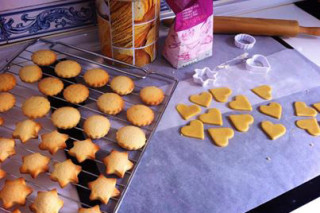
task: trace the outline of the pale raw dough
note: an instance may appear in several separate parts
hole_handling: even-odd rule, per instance
[[[268,105],[261,105],[259,108],[260,112],[266,115],[270,116],[274,118],[280,119],[281,117],[282,111],[282,107],[279,103],[273,102],[272,102]]]
[[[192,117],[200,113],[201,112],[201,108],[199,106],[195,105],[190,105],[178,104],[176,107],[176,108],[178,112],[184,120],[187,120]]]
[[[308,119],[304,119],[296,121],[296,126],[300,128],[307,131],[310,135],[316,136],[320,135],[320,128],[318,122],[315,118],[312,118]]]
[[[317,115],[317,111],[311,107],[309,107],[303,102],[295,102],[294,104],[296,116],[309,116],[313,117]]]
[[[204,140],[204,127],[202,122],[198,120],[192,120],[189,125],[185,126],[181,128],[181,133],[183,136],[195,138]]]
[[[241,114],[237,115],[230,115],[229,118],[236,130],[240,131],[241,132],[246,132],[248,131],[251,124],[253,124],[254,120],[253,116],[252,116],[249,114]]]
[[[234,100],[230,102],[229,101],[229,106],[231,109],[245,111],[252,111],[252,107],[248,99],[243,95],[237,95],[239,96],[235,96]]]
[[[272,122],[268,121],[264,121],[261,123],[261,127],[264,132],[268,135],[271,140],[275,140],[279,138],[285,134],[286,133],[286,129],[284,125],[280,124],[273,124]]]
[[[201,106],[206,107],[210,106],[212,99],[212,95],[208,92],[202,92],[202,93],[194,95],[191,95],[189,98],[190,101]]]
[[[271,100],[272,98],[272,88],[270,86],[266,85],[263,85],[256,87],[250,90],[254,93],[263,99],[267,100]]]
[[[221,102],[226,102],[231,94],[232,94],[232,90],[226,87],[219,87],[221,88],[217,88],[211,89],[209,90],[213,96],[216,101]]]
[[[212,108],[207,111],[209,112],[200,115],[199,118],[203,123],[209,124],[222,126],[223,122],[222,117],[220,110],[215,108]]]
[[[209,134],[213,141],[216,145],[222,147],[226,147],[229,143],[229,139],[233,138],[234,134],[234,132],[232,128],[211,128],[209,129],[208,130]]]

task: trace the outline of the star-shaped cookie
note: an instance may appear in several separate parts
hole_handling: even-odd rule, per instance
[[[70,182],[74,183],[78,183],[78,175],[81,171],[81,166],[80,166],[73,164],[71,160],[69,159],[62,162],[56,163],[54,165],[54,169],[52,173],[50,175],[50,179],[58,182],[61,188],[63,188],[69,184]]]
[[[130,161],[128,159],[128,152],[121,152],[114,150],[112,150],[110,154],[106,157],[105,157],[103,161],[106,167],[106,172],[108,175],[111,174],[115,174],[120,177],[123,178],[125,174],[126,171],[132,169],[132,168],[134,164]]]
[[[89,208],[80,208],[78,212],[79,213],[101,213],[99,205],[96,205],[96,206]]]
[[[95,155],[98,150],[99,150],[99,146],[93,143],[91,139],[88,139],[80,141],[76,141],[75,140],[74,145],[68,152],[70,155],[77,158],[78,162],[80,162],[80,163],[86,160],[87,159],[95,159]]]
[[[69,136],[66,134],[59,133],[57,130],[54,130],[54,131],[47,133],[41,135],[41,143],[39,144],[39,148],[42,150],[48,150],[53,156],[59,149],[63,149],[66,148],[66,141],[68,140]]]
[[[20,168],[20,172],[23,174],[30,174],[32,178],[36,178],[40,173],[46,172],[49,170],[49,166],[50,158],[40,154],[41,153],[35,153],[25,156],[22,157],[23,164],[22,165]]]
[[[91,193],[89,199],[91,200],[95,200],[99,199],[102,203],[107,204],[110,198],[115,197],[117,197],[120,193],[120,192],[116,187],[115,188],[117,179],[113,178],[106,178],[105,176],[101,175],[94,181],[88,183],[88,187],[91,189]]]
[[[30,206],[30,210],[36,213],[58,213],[61,208],[62,208],[64,203],[59,197],[56,189],[54,189],[50,191],[38,191],[37,196],[35,199],[34,204],[33,202]]]
[[[9,157],[15,154],[15,143],[14,139],[8,138],[6,138],[0,137],[0,162],[2,162],[6,160]]]
[[[16,126],[16,127],[13,133],[13,138],[17,138],[21,140],[22,143],[26,143],[29,139],[36,138],[38,137],[38,133],[41,129],[41,125],[33,120],[28,119],[17,123]]]
[[[18,179],[10,180],[6,180],[4,185],[0,192],[0,200],[2,200],[3,206],[6,209],[10,208],[17,204],[20,205],[25,205],[27,196],[31,194],[33,190],[32,189],[31,187],[27,186],[24,179],[22,178],[16,178]]]

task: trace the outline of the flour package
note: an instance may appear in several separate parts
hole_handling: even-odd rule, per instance
[[[199,61],[212,55],[213,31],[213,0],[167,0],[167,2],[176,15],[174,23],[171,27],[168,34],[163,51],[163,56],[170,62],[173,67],[178,68],[182,67],[195,62]]]

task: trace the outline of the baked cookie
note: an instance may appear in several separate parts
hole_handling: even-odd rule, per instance
[[[6,92],[0,92],[0,112],[5,112],[9,110],[15,105],[16,101],[15,96],[10,93]]]
[[[55,67],[55,72],[59,77],[66,78],[71,78],[75,77],[80,74],[81,70],[81,67],[79,63],[73,60],[63,60],[65,61],[60,61]]]
[[[109,75],[106,71],[102,69],[96,68],[97,69],[93,69],[87,70],[83,77],[85,82],[90,86],[93,87],[101,87],[106,85],[109,79]]]
[[[0,168],[0,180],[4,178],[6,176],[6,172]]]
[[[51,118],[51,119],[53,123],[57,128],[64,129],[70,129],[76,127],[79,122],[81,118],[81,114],[80,113],[76,108],[70,107],[62,107],[57,109],[52,113]]]
[[[29,139],[34,139],[38,137],[38,134],[41,129],[42,128],[40,124],[32,120],[28,119],[17,123],[16,126],[15,130],[13,132],[13,138],[15,138],[20,139],[22,143],[26,143]]]
[[[92,138],[93,139],[98,139],[103,137],[108,134],[110,127],[111,126],[109,120],[105,117],[101,115],[92,115],[85,120],[83,127],[84,131],[88,137]]]
[[[78,183],[78,176],[81,171],[81,166],[80,166],[73,164],[71,160],[69,159],[62,162],[56,163],[54,164],[54,168],[51,174],[50,175],[50,179],[58,182],[61,188],[63,188],[69,184],[70,182],[73,183]]]
[[[146,141],[146,137],[144,132],[138,127],[132,126],[126,126],[119,129],[116,134],[116,139],[118,143],[121,147],[126,149],[129,150],[137,150],[141,148],[145,145]]]
[[[30,205],[30,210],[35,213],[58,213],[61,208],[62,208],[64,203],[59,197],[56,189],[54,189],[50,191],[38,191],[37,196],[34,201],[35,202]]]
[[[130,161],[128,159],[128,152],[121,152],[114,150],[112,150],[110,154],[106,157],[103,160],[104,163],[106,167],[106,174],[110,175],[111,174],[115,174],[121,178],[123,178],[125,174],[125,172],[133,168],[134,164]]]
[[[32,188],[28,186],[23,178],[16,178],[18,179],[10,180],[6,180],[4,185],[0,192],[0,200],[2,201],[4,209],[8,209],[16,205],[25,205],[26,201],[26,198],[33,192]]]
[[[132,79],[126,76],[118,76],[113,78],[110,84],[111,89],[115,92],[120,95],[125,95],[130,94],[133,90],[135,85]]]
[[[64,86],[63,82],[59,79],[54,77],[46,77],[48,78],[43,78],[43,79],[39,81],[38,86],[39,91],[45,95],[52,96],[54,96],[60,93],[64,87]]]
[[[52,64],[56,61],[57,57],[57,56],[53,51],[46,49],[42,49],[37,51],[32,54],[31,59],[34,63],[40,66],[48,66]]]
[[[14,75],[9,73],[0,73],[0,92],[6,92],[12,89],[16,86],[16,79]]]
[[[35,119],[37,118],[44,117],[50,110],[50,102],[45,98],[41,96],[31,96],[31,97],[25,100],[21,107],[22,109],[23,114],[31,119]]]
[[[81,84],[74,84],[65,88],[63,92],[63,96],[65,99],[66,100],[71,103],[76,104],[84,102],[89,96],[89,89],[85,86]]]
[[[69,136],[66,134],[59,133],[57,130],[54,130],[54,131],[41,135],[41,143],[39,144],[39,148],[42,150],[47,150],[53,155],[60,149],[64,149],[68,146],[66,146],[66,141],[68,140]]]
[[[18,209],[16,209],[11,212],[13,213],[20,213],[22,212]]]
[[[164,97],[164,93],[160,88],[153,86],[146,86],[148,87],[144,87],[140,92],[140,97],[143,102],[148,105],[158,105],[163,102],[165,95]]]
[[[40,67],[36,65],[27,65],[23,67],[19,70],[19,76],[22,81],[28,83],[33,83],[39,81],[42,77],[42,71]]]
[[[32,153],[32,154],[25,156],[22,157],[22,161],[23,161],[22,165],[20,168],[20,172],[23,174],[30,174],[32,178],[36,178],[39,174],[46,172],[49,170],[49,166],[50,158],[39,153]]]
[[[16,154],[15,149],[15,143],[14,139],[8,138],[0,137],[0,163],[3,162],[9,157]]]
[[[78,213],[101,213],[99,205],[96,205],[96,206],[89,208],[80,208],[78,211]]]
[[[4,123],[4,118],[0,117],[0,125],[1,127]]]
[[[99,150],[99,146],[93,143],[91,139],[87,139],[85,140],[79,141],[75,141],[73,146],[68,152],[71,156],[76,157],[77,161],[81,163],[87,159],[95,159],[95,155],[98,150]]]
[[[128,121],[137,126],[143,126],[150,125],[154,119],[154,113],[151,108],[148,107],[144,105],[132,105],[127,111],[127,117]]]
[[[120,194],[120,192],[116,187],[115,188],[117,179],[113,178],[107,178],[102,175],[100,175],[95,181],[91,182],[88,183],[88,187],[91,189],[91,193],[89,199],[92,200],[100,200],[102,203],[107,204],[110,198],[119,196]]]
[[[104,113],[111,115],[113,115],[117,114],[123,110],[125,105],[125,103],[121,96],[115,93],[103,93],[97,100],[97,105],[98,109]]]

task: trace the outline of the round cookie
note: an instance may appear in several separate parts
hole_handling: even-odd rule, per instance
[[[80,113],[76,108],[70,107],[62,107],[57,109],[52,113],[51,118],[51,119],[53,123],[57,128],[64,129],[70,129],[76,126],[79,122],[81,118],[81,114]]]
[[[98,69],[93,69],[87,70],[83,77],[85,81],[89,86],[94,87],[101,87],[106,85],[109,79],[109,75],[105,70],[96,68]]]
[[[118,114],[121,110],[122,111],[125,105],[125,103],[122,97],[115,93],[104,93],[104,94],[100,96],[97,100],[97,105],[100,111],[107,114],[112,115]]]
[[[16,79],[14,75],[9,73],[0,73],[0,92],[4,92],[8,91],[12,89],[16,86]]]
[[[64,86],[63,82],[59,79],[54,77],[46,77],[48,78],[43,78],[38,84],[38,88],[40,92],[46,95],[50,96],[54,96],[60,93],[64,87]]]
[[[104,137],[108,133],[110,128],[110,124],[109,120],[105,117],[101,115],[95,115],[88,117],[85,121],[83,127],[84,131],[87,135],[89,137],[93,139],[98,139]]]
[[[133,125],[140,126],[145,126],[151,124],[154,119],[154,112],[148,107],[144,105],[132,105],[127,111],[127,118]]]
[[[130,94],[133,90],[135,85],[132,79],[126,76],[118,76],[114,78],[113,78],[110,84],[111,89],[115,92],[120,95],[125,95]]]
[[[0,92],[0,112],[5,112],[9,110],[14,106],[16,101],[15,97],[11,93],[5,92]]]
[[[81,84],[75,84],[67,86],[63,92],[63,97],[69,102],[75,104],[81,103],[85,101],[89,96],[89,89],[85,86]]]
[[[148,87],[144,87],[140,92],[140,97],[142,101],[146,104],[151,105],[158,105],[162,102],[164,98],[164,94],[162,90],[160,88],[153,86],[146,86]]]
[[[41,50],[39,50],[33,53],[31,57],[32,61],[36,64],[40,66],[48,66],[52,64],[56,61],[57,56],[56,55],[53,51],[45,49]]]
[[[73,60],[66,60],[59,62],[55,67],[55,72],[59,77],[66,78],[71,78],[75,77],[80,74],[81,70],[81,67],[79,63]]]
[[[21,107],[24,115],[32,119],[39,118],[44,116],[49,112],[50,108],[50,102],[45,98],[41,96],[31,96],[31,97],[25,100]]]
[[[33,83],[39,81],[42,77],[42,71],[40,67],[36,65],[29,65],[22,67],[19,72],[19,76],[22,81],[28,83]]]
[[[137,150],[141,148],[145,145],[146,141],[146,137],[144,132],[138,127],[132,126],[126,126],[119,129],[116,134],[116,139],[118,143],[121,147],[126,149],[129,150]]]

